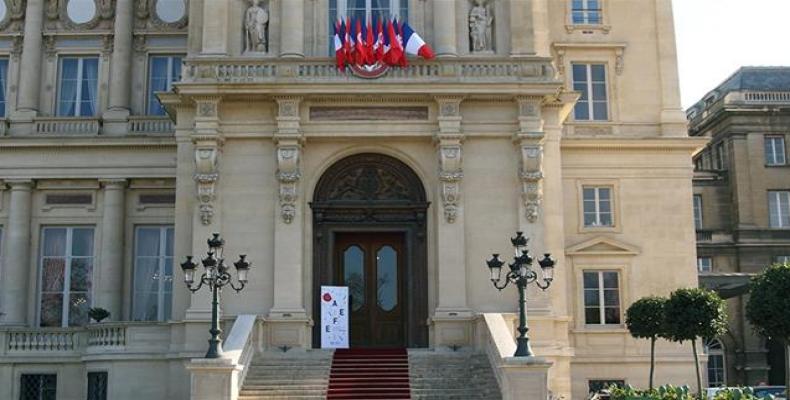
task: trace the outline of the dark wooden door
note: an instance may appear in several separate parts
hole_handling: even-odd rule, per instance
[[[350,302],[350,343],[352,347],[405,347],[406,343],[405,327],[406,315],[404,291],[404,263],[406,259],[404,252],[404,235],[400,233],[344,233],[337,236],[334,250],[336,270],[334,280],[336,285],[349,287]]]

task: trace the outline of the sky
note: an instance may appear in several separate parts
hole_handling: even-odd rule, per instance
[[[790,0],[673,0],[679,63],[681,94],[683,107],[688,108],[732,74],[741,66],[783,65],[790,66]]]

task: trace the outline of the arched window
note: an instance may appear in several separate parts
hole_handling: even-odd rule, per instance
[[[721,341],[717,339],[709,339],[704,341],[704,353],[708,356],[707,369],[709,387],[721,387],[726,386],[726,372],[724,347]]]
[[[396,17],[400,21],[406,21],[408,18],[408,4],[409,0],[329,0],[329,10],[328,14],[329,18],[329,35],[331,39],[334,32],[335,22],[339,19],[354,18],[363,21],[369,20],[373,23],[379,19],[384,20]],[[329,54],[334,56],[334,43],[329,39]]]

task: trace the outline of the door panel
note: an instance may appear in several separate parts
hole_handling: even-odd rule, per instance
[[[403,305],[404,293],[404,239],[401,233],[349,233],[338,234],[335,244],[336,275],[334,284],[349,287],[350,301],[350,339],[352,347],[405,347],[405,309]]]

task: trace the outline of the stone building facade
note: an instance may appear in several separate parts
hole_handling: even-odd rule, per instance
[[[209,294],[187,292],[178,264],[187,254],[202,255],[211,232],[222,232],[229,254],[245,253],[254,264],[248,287],[239,294],[225,293],[222,307],[227,329],[241,315],[258,315],[251,346],[259,351],[311,349],[318,344],[318,288],[328,284],[352,285],[351,269],[366,277],[389,270],[389,278],[363,281],[386,294],[371,299],[362,288],[359,295],[382,310],[351,318],[365,334],[351,345],[382,345],[444,351],[483,348],[482,313],[500,314],[510,321],[518,303],[512,287],[501,293],[491,286],[484,259],[509,248],[514,231],[526,232],[533,252],[551,252],[559,263],[549,291],[529,290],[529,315],[534,352],[550,361],[549,388],[556,396],[578,399],[607,382],[647,383],[648,343],[631,338],[624,326],[624,311],[636,298],[696,285],[691,198],[692,154],[704,145],[704,139],[688,137],[679,95],[672,11],[670,0],[487,0],[367,0],[141,0],[1,0],[0,47],[5,116],[0,127],[0,228],[2,232],[0,383],[0,398],[18,398],[28,390],[57,391],[57,399],[80,399],[105,387],[110,398],[187,399],[191,388],[186,361],[205,352],[210,306]],[[352,14],[405,18],[433,47],[438,58],[392,69],[370,80],[337,69],[330,55],[330,28],[336,17]],[[690,346],[659,344],[657,380],[679,384],[692,382]],[[89,306],[110,310],[110,322],[86,325]],[[376,266],[369,252],[394,261]]]
[[[730,323],[727,334],[712,343],[709,368],[715,384],[741,385],[765,383],[782,385],[784,381],[785,362],[783,345],[755,334],[744,316],[749,278],[773,263],[789,261],[790,241],[787,211],[790,177],[787,173],[786,137],[789,120],[787,106],[790,102],[790,67],[743,67],[688,110],[690,135],[711,138],[705,149],[695,156],[694,201],[697,236],[698,266],[701,285],[714,289],[728,300]]]

